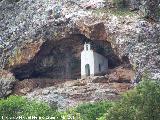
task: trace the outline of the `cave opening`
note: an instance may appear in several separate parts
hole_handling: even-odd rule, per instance
[[[41,78],[62,79],[79,79],[81,76],[81,51],[83,50],[83,46],[85,42],[90,42],[93,50],[107,58],[108,58],[108,62],[109,68],[114,68],[121,64],[121,61],[116,54],[112,48],[110,43],[106,41],[94,40],[94,41],[87,38],[83,35],[81,34],[78,34],[74,35],[70,35],[69,37],[58,40],[57,41],[51,40],[46,41],[41,47],[39,51],[29,63],[23,65],[19,65],[13,68],[11,71],[15,76],[16,78],[20,80],[36,78]]]

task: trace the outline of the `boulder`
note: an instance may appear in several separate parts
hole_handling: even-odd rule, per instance
[[[0,98],[4,98],[11,94],[13,89],[13,86],[15,82],[15,79],[12,73],[8,72],[9,71],[0,70]]]
[[[22,89],[21,88],[20,93],[24,95],[31,91],[32,89],[28,87]]]
[[[51,92],[48,90],[43,90],[42,93],[43,95],[47,95]]]
[[[110,82],[114,82],[123,83],[123,82],[127,83],[131,83],[131,79],[132,81],[135,75],[134,71],[130,69],[126,68],[124,68],[120,66],[121,67],[114,68],[116,69],[109,70],[109,73],[111,73],[107,75],[109,83]]]

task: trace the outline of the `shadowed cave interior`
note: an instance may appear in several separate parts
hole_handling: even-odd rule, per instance
[[[32,60],[29,61],[29,63],[21,65],[15,66],[11,71],[15,76],[19,80],[35,78],[42,78],[63,79],[77,79],[81,77],[80,70],[81,72],[81,62],[80,57],[82,49],[83,51],[83,46],[85,42],[90,42],[91,44],[92,49],[98,53],[108,58],[108,64],[110,69],[118,66],[122,63],[118,57],[114,52],[112,48],[110,43],[106,41],[94,40],[95,41],[90,40],[83,35],[71,35],[67,38],[64,38],[60,40],[55,41],[53,40],[49,40],[44,43],[39,51]],[[126,59],[128,58],[123,58]]]

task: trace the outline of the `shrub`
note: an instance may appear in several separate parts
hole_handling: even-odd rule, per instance
[[[99,118],[99,120],[104,120],[104,114],[112,105],[112,103],[110,102],[103,102],[105,101],[100,102],[85,104],[83,104],[79,106],[76,108],[70,109],[66,111],[62,112],[58,112],[55,107],[50,107],[46,104],[45,103],[41,103],[34,101],[29,101],[25,98],[18,96],[10,96],[9,98],[5,99],[0,99],[0,116],[1,116],[6,120],[12,118],[10,119],[15,119],[21,117],[22,115],[23,119],[21,120],[26,119],[31,116],[33,116],[38,117],[33,119],[39,119],[39,117],[44,117],[44,120],[48,119],[48,117],[56,117],[52,119],[57,120],[69,120],[67,119],[74,120],[96,120],[96,118]]]
[[[127,8],[128,6],[128,1],[126,0],[113,0],[113,4],[118,8]]]
[[[109,108],[111,108],[112,104],[111,102],[103,101],[102,102],[98,102],[94,103],[83,104],[77,107],[75,110],[78,114],[79,112],[81,117],[83,120],[96,120],[96,118],[98,118],[104,115]]]
[[[104,115],[96,119],[99,120],[106,120],[106,114],[104,114]]]
[[[125,94],[124,95],[122,99],[119,103],[115,103],[112,108],[108,111],[107,116],[106,115],[107,120],[159,120],[160,116],[160,82],[158,81],[149,80],[148,78],[144,78],[144,79],[134,90],[130,91]]]
[[[0,102],[0,116],[2,116],[7,119],[12,118],[18,117],[23,116],[21,117],[28,118],[30,116],[40,117],[44,117],[44,120],[47,119],[47,116],[54,117],[60,117],[60,115],[56,110],[56,108],[52,108],[48,106],[48,105],[44,103],[40,103],[33,101],[29,101],[26,99],[22,97],[16,96],[10,96],[9,98],[5,99],[1,99]],[[9,118],[6,118],[7,117]]]
[[[81,113],[76,112],[76,110],[74,109],[70,109],[64,112],[60,112],[61,116],[63,120],[83,120],[80,114]]]

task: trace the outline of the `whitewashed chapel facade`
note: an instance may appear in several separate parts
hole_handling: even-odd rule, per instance
[[[84,45],[84,49],[81,53],[81,78],[84,78],[88,76],[92,76],[101,75],[107,72],[108,66],[108,59],[101,55],[95,52],[91,49],[91,45],[89,43],[85,43]]]

